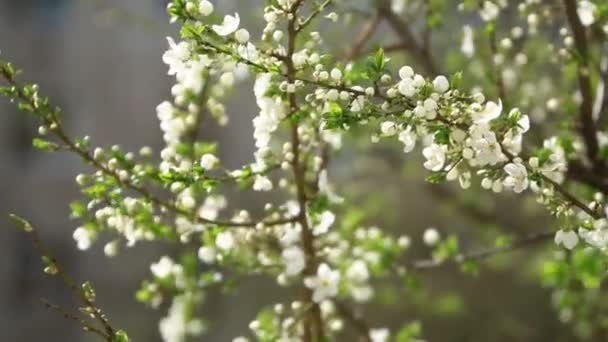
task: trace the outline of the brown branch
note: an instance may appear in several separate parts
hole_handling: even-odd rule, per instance
[[[61,315],[63,318],[77,322],[83,329],[85,331],[98,335],[105,340],[109,342],[109,339],[105,332],[95,327],[90,324],[85,320],[67,311],[63,308],[46,300],[46,299],[42,298],[41,301],[46,308],[54,311]]]
[[[494,58],[498,53],[498,43],[497,38],[496,27],[489,32],[489,42],[491,55],[490,58],[490,64],[494,73],[494,74],[498,96],[503,102],[507,108],[506,102],[508,99],[506,92],[506,88],[502,74],[501,69],[494,64]]]
[[[11,219],[21,227],[25,231],[32,242],[33,246],[52,268],[48,273],[58,276],[81,302],[96,321],[101,324],[105,332],[103,336],[109,341],[112,341],[115,336],[116,332],[103,312],[90,300],[85,292],[71,277],[63,268],[61,264],[57,260],[43,242],[35,228],[27,221],[15,215],[10,215]]]
[[[40,108],[37,102],[34,99],[27,97],[22,88],[10,74],[0,67],[0,73],[11,86],[15,87],[18,97],[29,105],[34,109],[35,113],[39,115],[44,125],[50,128],[50,130],[65,146],[70,151],[80,156],[84,161],[100,171],[107,176],[113,178],[121,187],[138,193],[158,207],[163,208],[176,214],[193,218],[198,223],[215,225],[227,227],[246,227],[253,228],[260,224],[268,226],[280,225],[295,222],[298,218],[282,218],[274,220],[241,222],[213,220],[206,219],[186,210],[180,208],[176,205],[153,195],[147,188],[135,184],[128,180],[124,180],[115,172],[99,161],[87,150],[79,146],[64,130],[59,119],[56,111],[49,110],[48,113],[44,108]]]
[[[348,61],[352,60],[357,57],[360,56],[363,50],[376,31],[378,27],[382,20],[382,17],[378,11],[365,23],[365,24],[359,33],[354,43],[352,48],[348,51],[344,57],[345,60]]]
[[[308,222],[307,211],[306,180],[306,167],[302,162],[301,158],[300,141],[297,121],[292,121],[291,126],[291,140],[293,157],[292,166],[293,174],[296,185],[296,192],[299,208],[298,221],[302,227],[302,245],[306,258],[306,266],[304,272],[304,276],[314,276],[317,267],[316,254],[314,243],[314,236]],[[304,286],[304,302],[310,304],[311,308],[304,318],[304,328],[303,341],[308,342],[314,341],[321,342],[325,338],[324,329],[320,307],[318,304],[313,301],[313,290]],[[293,62],[293,58],[296,48],[296,42],[299,31],[296,26],[297,16],[298,11],[304,0],[296,0],[289,10],[288,30],[288,44],[285,62],[287,69],[287,81],[291,84],[295,83],[297,71]],[[298,106],[296,94],[292,92],[288,97],[290,113],[298,111]]]
[[[419,260],[409,263],[409,266],[414,269],[421,270],[431,269],[452,263],[459,264],[469,261],[481,261],[497,255],[506,253],[529,247],[551,240],[555,235],[555,231],[547,231],[525,237],[507,246],[488,249],[458,255],[454,258],[446,260],[434,260],[436,259]]]
[[[596,170],[603,170],[604,166],[599,156],[599,145],[597,137],[597,131],[596,122],[593,116],[593,100],[592,87],[590,75],[590,59],[588,43],[585,28],[581,22],[577,12],[577,0],[564,0],[567,19],[572,31],[576,49],[576,58],[578,65],[578,77],[579,87],[582,97],[582,101],[579,108],[580,124],[580,131],[586,146],[587,157]]]
[[[325,0],[325,1],[317,6],[309,16],[296,27],[296,33],[299,33],[305,29],[316,17],[322,13],[325,8],[331,4],[333,0]]]
[[[425,44],[418,42],[407,23],[400,18],[397,14],[392,11],[391,2],[387,0],[378,0],[378,9],[380,13],[388,22],[392,28],[399,37],[405,46],[409,46],[408,50],[417,61],[420,62],[428,74],[435,75],[439,73],[437,68],[434,63],[429,49],[425,48]]]
[[[605,194],[608,194],[608,179],[607,175],[603,173],[599,173],[589,168],[579,161],[571,161],[568,165],[568,170],[567,177],[575,181],[588,185]]]

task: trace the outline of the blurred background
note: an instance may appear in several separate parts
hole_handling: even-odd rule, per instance
[[[137,151],[141,146],[161,147],[161,139],[154,107],[169,96],[171,81],[161,60],[166,44],[165,36],[176,35],[177,27],[168,25],[165,0],[0,0],[0,48],[3,57],[24,70],[23,79],[39,83],[43,93],[64,110],[67,129],[74,135],[90,135],[94,145],[105,146],[119,144],[127,150]],[[16,213],[29,219],[38,227],[45,241],[70,273],[78,280],[91,280],[96,287],[98,300],[115,325],[127,330],[134,341],[160,341],[157,322],[167,308],[155,311],[136,302],[134,294],[143,279],[149,275],[148,265],[172,250],[162,244],[139,244],[113,259],[106,258],[99,243],[86,253],[77,251],[71,235],[78,222],[70,221],[68,203],[79,197],[74,178],[83,167],[79,159],[69,154],[45,154],[33,149],[30,144],[36,128],[33,121],[17,112],[5,99],[0,99],[0,341],[91,341],[96,337],[83,334],[74,323],[44,308],[41,298],[72,309],[75,302],[63,284],[42,274],[39,257],[26,237],[9,223],[7,213]],[[551,308],[551,292],[542,288],[538,275],[539,263],[535,257],[544,252],[542,245],[485,262],[478,277],[464,275],[450,266],[421,273],[420,282],[429,291],[413,294],[387,291],[378,304],[366,306],[366,316],[373,326],[398,327],[405,322],[420,318],[427,341],[569,341],[573,338]],[[408,233],[418,246],[425,227],[435,226],[444,234],[453,233],[461,237],[464,250],[478,250],[500,232],[521,236],[550,229],[549,221],[533,200],[470,191],[462,192],[448,186],[432,186],[423,183],[424,175],[416,156],[404,157],[397,144],[380,144],[365,148],[368,142],[355,136],[345,141],[346,148],[333,160],[330,173],[344,195],[369,209],[369,222],[401,234]],[[210,293],[203,311],[212,329],[200,341],[227,341],[243,332],[261,305],[283,299],[271,280],[253,279],[245,282],[238,294],[227,296]],[[245,82],[242,93],[229,105],[231,122],[227,128],[204,127],[204,138],[220,140],[222,160],[232,167],[251,160],[252,144],[251,120],[257,113],[249,82]],[[240,12],[250,32],[260,32],[258,16],[245,15],[250,7],[260,7],[264,1],[224,0],[215,2],[220,13]],[[439,51],[449,49],[441,44],[458,40],[457,31],[447,29],[436,39]],[[409,254],[412,258],[429,258],[429,251],[416,246]],[[340,40],[349,32],[327,31],[328,39]],[[239,197],[234,200],[243,207],[251,207],[251,197]]]

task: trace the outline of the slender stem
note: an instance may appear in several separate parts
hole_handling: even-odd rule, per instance
[[[103,339],[110,342],[108,335],[103,331],[95,327],[90,324],[85,320],[67,311],[63,308],[46,300],[46,299],[42,298],[41,301],[47,309],[55,311],[66,319],[75,321],[86,331],[98,335]]]
[[[603,163],[599,157],[599,144],[597,136],[597,131],[596,122],[593,116],[593,94],[590,73],[590,59],[588,43],[585,28],[581,22],[577,10],[577,0],[564,0],[566,15],[572,31],[576,49],[576,58],[578,65],[577,75],[578,75],[579,88],[582,96],[582,100],[579,108],[580,124],[580,131],[586,146],[587,157],[596,169],[601,170],[605,169]]]
[[[451,263],[460,263],[470,261],[481,261],[497,255],[514,251],[539,244],[547,241],[553,238],[555,235],[555,231],[547,231],[525,237],[507,246],[481,250],[464,254],[461,254],[452,259],[446,260],[439,260],[431,259],[414,261],[409,263],[409,266],[414,269],[421,270],[436,268]]]
[[[300,148],[300,140],[298,130],[299,124],[294,120],[291,124],[291,140],[293,157],[292,166],[299,207],[298,221],[302,227],[302,231],[301,235],[303,248],[306,258],[306,266],[304,272],[305,276],[312,276],[316,272],[317,264],[313,233],[308,221],[307,208],[306,181],[306,166],[303,162],[302,152]],[[324,339],[323,325],[320,308],[318,304],[313,301],[313,290],[305,287],[304,290],[304,299],[305,303],[310,304],[311,308],[304,319],[304,341],[313,341],[320,342]],[[293,62],[293,54],[295,53],[298,31],[296,26],[297,14],[299,8],[304,0],[297,0],[291,7],[289,11],[290,15],[288,22],[288,44],[287,53],[285,61],[287,69],[287,81],[292,84],[296,81],[296,75],[297,71]],[[298,108],[297,98],[296,94],[292,92],[288,97],[290,113],[296,112]]]
[[[319,15],[325,10],[325,8],[331,4],[333,0],[325,0],[324,2],[318,5],[317,6],[313,12],[302,22],[295,29],[297,33],[301,32],[302,31]]]
[[[376,11],[372,17],[368,20],[359,33],[354,43],[352,49],[346,53],[345,60],[349,61],[359,56],[365,47],[376,31],[378,27],[382,21],[382,18],[379,12],[380,11]]]
[[[495,27],[489,32],[489,40],[490,50],[491,54],[489,63],[494,73],[494,75],[498,96],[503,102],[507,108],[508,107],[506,103],[508,99],[506,92],[506,89],[503,77],[501,68],[494,64],[494,58],[498,53],[498,48],[497,29],[495,23]]]
[[[58,276],[82,303],[90,314],[101,324],[105,332],[105,338],[110,342],[114,336],[116,332],[105,315],[103,313],[87,296],[85,292],[71,277],[63,268],[61,264],[57,260],[43,242],[35,228],[28,222],[16,216],[12,215],[11,217],[23,225],[27,225],[24,228],[31,240],[34,247],[43,257],[47,258],[50,265],[54,268],[53,273]]]
[[[427,44],[420,43],[415,37],[406,21],[404,21],[392,10],[390,1],[386,0],[378,0],[378,9],[383,17],[387,20],[390,25],[402,41],[404,45],[409,46],[408,50],[411,54],[424,68],[428,74],[434,75],[438,74],[438,70],[433,61],[432,56]]]
[[[180,208],[174,204],[153,195],[147,188],[137,185],[130,181],[122,179],[118,174],[99,161],[87,150],[79,146],[65,131],[60,121],[56,112],[46,112],[38,106],[37,102],[25,95],[21,86],[11,77],[6,73],[0,72],[11,86],[14,86],[20,99],[28,103],[42,119],[44,125],[52,128],[51,130],[55,135],[65,146],[70,151],[80,156],[83,160],[97,169],[107,176],[111,177],[123,188],[134,191],[138,193],[158,207],[163,208],[176,214],[189,217],[193,217],[192,212]],[[242,222],[213,220],[207,219],[197,215],[193,219],[198,223],[216,225],[226,227],[247,227],[252,228],[260,224],[267,226],[272,226],[295,222],[298,218],[282,218],[274,220],[266,220]]]

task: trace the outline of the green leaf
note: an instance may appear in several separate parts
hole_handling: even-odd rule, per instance
[[[374,61],[375,59],[375,65],[376,71],[380,72],[384,70],[385,68],[386,63],[385,54],[383,48],[381,48],[376,52],[375,56]]]
[[[120,330],[116,332],[112,339],[112,342],[129,342],[130,340],[130,339],[127,334],[124,330]]]
[[[446,180],[446,177],[447,173],[445,172],[438,172],[431,175],[426,178],[426,181],[432,184],[438,184]]]
[[[26,220],[14,214],[9,214],[9,218],[15,223],[22,229],[26,232],[28,232],[28,233],[33,231],[33,226]]]
[[[53,152],[59,150],[59,145],[55,143],[39,138],[34,138],[32,143],[34,147],[42,151],[49,152]]]

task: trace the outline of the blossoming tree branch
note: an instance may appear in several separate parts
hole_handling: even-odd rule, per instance
[[[531,0],[521,2],[464,0],[457,9],[479,22],[478,30],[464,25],[459,52],[464,59],[477,56],[479,47],[490,49],[482,87],[465,87],[468,71],[445,77],[431,47],[431,34],[454,3],[447,1],[371,0],[369,9],[359,8],[344,0],[272,0],[263,9],[264,30],[254,36],[241,25],[239,13],[217,14],[211,1],[175,0],[167,6],[170,19],[181,26],[180,38],[168,38],[168,49],[162,58],[175,82],[169,99],[156,107],[165,146],[160,152],[144,146],[137,154],[118,147],[93,147],[89,137],[74,138],[63,126],[61,111],[32,84],[21,84],[18,71],[10,62],[0,62],[0,74],[5,82],[0,91],[25,112],[32,114],[40,123],[34,146],[46,151],[67,151],[77,154],[94,171],[76,176],[84,198],[71,204],[72,217],[81,223],[72,235],[81,251],[91,248],[102,234],[112,238],[103,248],[107,256],[115,257],[121,249],[148,241],[165,240],[180,245],[181,255],[163,256],[150,266],[151,275],[136,294],[137,299],[155,308],[170,301],[169,313],[158,324],[164,341],[178,342],[204,333],[207,327],[200,310],[205,294],[210,288],[238,286],[238,277],[261,275],[276,280],[277,286],[295,289],[294,297],[270,304],[233,341],[331,341],[353,335],[362,341],[417,341],[425,336],[418,321],[406,322],[400,330],[370,325],[358,307],[374,299],[377,281],[402,277],[451,262],[461,265],[464,271],[475,272],[477,263],[491,256],[553,240],[557,252],[545,280],[556,290],[558,313],[593,322],[593,318],[576,314],[590,303],[570,299],[599,286],[605,275],[608,222],[604,197],[608,190],[608,135],[603,131],[608,115],[608,98],[605,93],[608,76],[608,4],[601,1],[569,0],[546,2]],[[460,251],[457,236],[444,237],[435,229],[427,229],[422,240],[433,252],[429,260],[413,260],[405,255],[412,241],[406,234],[396,236],[348,217],[349,203],[332,184],[328,168],[332,155],[342,148],[342,138],[354,131],[369,133],[371,144],[386,139],[398,139],[405,153],[421,150],[429,183],[457,181],[463,191],[513,192],[519,196],[533,196],[554,218],[554,225],[541,232],[482,250]],[[213,119],[222,126],[239,117],[228,114],[225,104],[231,89],[248,78],[255,80],[253,89],[259,112],[253,120],[253,140],[256,149],[250,163],[236,169],[227,168],[218,157],[216,144],[199,136],[200,126]],[[566,94],[544,95],[518,84],[517,74],[546,63],[570,68]],[[109,341],[128,341],[125,331],[114,329],[92,299],[92,284],[69,282],[91,316],[70,316],[85,329]],[[266,204],[261,215],[230,207],[224,189],[234,185],[255,191],[263,202],[269,192],[280,192],[287,200]],[[357,14],[366,18],[357,35],[340,50],[327,45],[319,28]],[[533,108],[540,100],[550,113],[568,111],[557,134],[545,136],[538,143],[525,139],[528,132],[550,121],[517,108]],[[383,22],[395,33],[398,43],[375,50],[370,41]],[[419,69],[393,63],[390,54],[402,51]],[[526,55],[527,47],[543,42],[553,54]],[[513,27],[501,22],[502,14],[514,8],[519,19]],[[51,275],[63,274],[57,260],[47,257],[46,271]],[[425,22],[420,33],[403,17],[413,14]],[[34,226],[20,217],[16,219],[31,234]],[[559,31],[557,42],[548,36]]]

